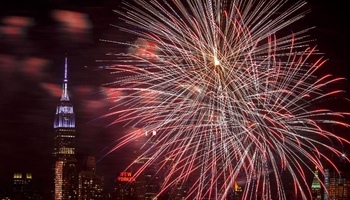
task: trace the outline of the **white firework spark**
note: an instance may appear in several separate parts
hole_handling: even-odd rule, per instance
[[[106,41],[130,46],[141,51],[135,51],[131,54],[117,54],[117,62],[109,68],[115,70],[117,80],[106,85],[110,91],[125,94],[116,98],[114,110],[105,116],[119,116],[114,123],[122,122],[148,131],[157,130],[153,143],[140,157],[150,157],[136,174],[136,176],[149,166],[156,165],[161,169],[171,166],[166,172],[158,197],[180,184],[184,184],[195,177],[187,194],[187,199],[225,199],[237,180],[244,180],[242,199],[286,199],[281,173],[289,173],[293,179],[295,193],[304,199],[309,199],[311,194],[305,174],[316,165],[322,174],[324,167],[323,160],[332,164],[324,148],[337,155],[342,153],[319,138],[325,138],[330,141],[344,143],[349,142],[324,128],[327,124],[349,127],[349,125],[338,120],[348,113],[312,107],[313,103],[332,95],[342,92],[337,90],[327,92],[326,86],[341,79],[326,75],[318,78],[314,75],[325,62],[323,58],[313,58],[318,56],[316,49],[308,45],[312,41],[307,34],[308,29],[276,38],[284,28],[303,17],[309,11],[301,11],[306,2],[301,1],[293,5],[281,0],[264,1],[260,0],[197,0],[179,1],[135,0],[131,2],[124,2],[122,11],[117,11],[128,26],[118,28],[139,38],[137,43],[130,43],[119,41]],[[118,145],[112,151],[138,139],[143,136],[138,130],[121,137]]]

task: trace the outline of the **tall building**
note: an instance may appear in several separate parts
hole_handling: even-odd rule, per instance
[[[67,62],[67,58],[65,58],[64,78],[63,82],[62,95],[60,102],[57,106],[56,111],[54,122],[54,143],[55,143],[53,155],[55,159],[55,163],[54,168],[55,173],[54,200],[76,200],[78,196],[78,183],[77,164],[77,160],[75,157],[75,116],[72,103],[70,101],[68,93]]]
[[[324,187],[328,189],[329,187],[329,169],[325,169],[324,172]],[[324,190],[323,193],[323,200],[329,200],[328,194],[327,190]]]
[[[321,188],[322,190],[321,184],[319,180],[318,172],[317,167],[314,173],[314,176],[313,181],[311,187],[312,196],[312,200],[320,200],[322,199],[321,194]]]
[[[99,200],[103,199],[103,191],[104,179],[102,176],[98,176],[96,173],[96,164],[95,157],[93,156],[87,156],[84,163],[83,168],[83,169],[79,174],[79,192],[78,199],[81,200]]]

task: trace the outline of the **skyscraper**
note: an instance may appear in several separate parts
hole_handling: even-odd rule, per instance
[[[60,102],[57,106],[56,111],[54,122],[54,133],[55,131],[54,140],[55,143],[53,155],[55,159],[55,177],[54,200],[68,200],[77,199],[78,195],[78,182],[77,165],[77,161],[75,157],[75,116],[72,103],[70,101],[68,93],[67,62],[67,58],[65,58],[64,78],[63,82],[62,95]]]
[[[322,189],[320,181],[318,174],[318,170],[317,167],[314,173],[314,176],[313,181],[311,186],[312,198],[314,200],[319,200],[323,199],[321,197],[321,189]]]

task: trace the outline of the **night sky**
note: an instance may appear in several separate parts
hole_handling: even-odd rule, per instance
[[[110,145],[128,129],[120,126],[105,127],[111,119],[88,122],[108,113],[113,103],[103,99],[105,95],[99,92],[101,84],[113,80],[113,75],[103,70],[97,70],[98,64],[96,60],[103,58],[105,53],[112,52],[125,52],[126,49],[114,47],[99,40],[121,40],[123,33],[109,24],[119,24],[117,14],[111,10],[119,8],[120,0],[77,0],[73,1],[63,0],[46,0],[26,1],[14,0],[0,3],[0,138],[0,189],[11,186],[11,179],[14,172],[32,172],[35,185],[42,193],[47,193],[50,188],[47,187],[53,172],[51,171],[53,142],[53,122],[56,106],[60,99],[64,65],[64,56],[68,54],[68,73],[70,98],[74,106],[77,121],[76,128],[77,139],[76,154],[81,166],[84,156],[92,155],[99,159],[103,157]],[[298,22],[290,26],[286,30],[297,31],[307,27],[316,26],[309,34],[317,40],[318,49],[325,53],[324,57],[329,59],[322,72],[329,73],[343,77],[350,78],[349,48],[350,44],[349,12],[347,8],[346,0],[322,2],[318,0],[310,0],[307,6],[313,11]],[[111,154],[100,160],[97,166],[98,174],[104,176],[107,189],[111,189],[113,179],[125,165],[127,153],[121,151]],[[350,82],[343,82],[339,86],[350,93]],[[349,105],[339,104],[349,111]]]

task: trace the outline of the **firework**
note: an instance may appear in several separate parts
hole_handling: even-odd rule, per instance
[[[307,36],[308,29],[285,35],[283,30],[289,25],[303,17],[309,11],[303,11],[304,1],[291,5],[286,1],[233,0],[229,1],[222,0],[156,1],[136,0],[132,2],[124,2],[122,8],[117,12],[126,23],[119,29],[137,37],[137,42],[105,41],[129,46],[129,54],[116,54],[109,68],[116,74],[116,80],[106,85],[109,92],[121,94],[115,101],[115,107],[107,116],[118,116],[113,123],[122,123],[143,129],[127,133],[111,151],[118,149],[143,137],[145,133],[153,133],[151,141],[143,148],[144,152],[134,162],[145,159],[136,176],[149,167],[156,165],[159,173],[164,176],[158,197],[177,186],[191,182],[187,195],[187,199],[225,199],[238,182],[243,183],[242,199],[286,199],[285,189],[282,179],[282,173],[291,175],[295,194],[304,199],[309,199],[311,194],[305,175],[317,166],[322,174],[325,162],[332,164],[325,149],[336,155],[341,155],[340,151],[332,147],[331,143],[350,143],[325,128],[329,125],[350,126],[340,120],[348,114],[314,106],[316,102],[343,91],[329,90],[328,85],[342,79],[329,76],[315,76],[325,61],[314,48],[308,45],[314,41]]]

